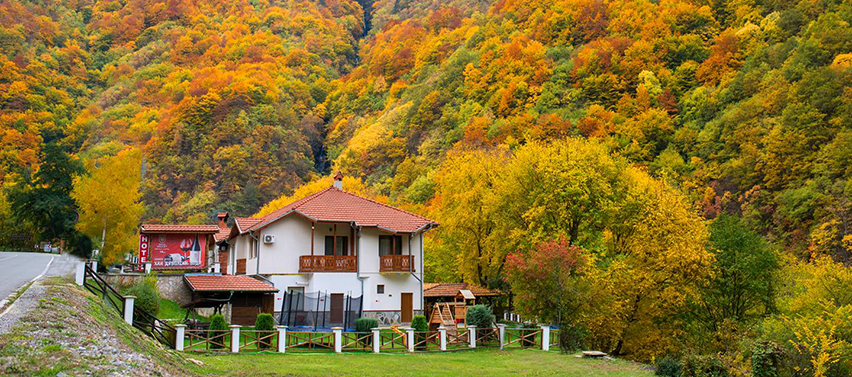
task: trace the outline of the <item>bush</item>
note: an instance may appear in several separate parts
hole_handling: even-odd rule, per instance
[[[377,318],[360,318],[355,321],[356,332],[370,332],[373,328],[377,328],[379,324]]]
[[[427,349],[428,345],[424,341],[427,335],[425,333],[421,333],[429,330],[429,325],[427,320],[424,315],[415,315],[411,323],[411,327],[416,331],[415,336],[415,344],[422,343],[422,344],[415,347],[416,349],[423,350]]]
[[[225,332],[229,330],[228,324],[225,320],[223,315],[219,314],[216,314],[211,317],[211,322],[209,328],[211,332],[211,337],[219,336],[223,333],[220,332]],[[210,343],[212,349],[225,349],[225,337],[221,337],[211,340]]]
[[[567,353],[582,349],[586,334],[585,328],[569,324],[560,326],[558,342],[561,353]]]
[[[664,356],[656,361],[656,367],[655,374],[659,376],[676,377],[681,377],[681,368],[682,370],[681,362],[677,358],[670,356]]]
[[[754,377],[776,377],[780,374],[778,372],[781,359],[781,349],[773,342],[763,342],[757,344],[754,348],[751,361],[752,361],[752,371]]]
[[[255,326],[255,330],[262,331],[270,331],[274,330],[275,321],[272,315],[268,313],[260,313],[256,318]],[[259,340],[258,344],[260,348],[271,348],[272,342],[270,338],[266,338],[268,339]],[[257,337],[262,338],[270,334],[259,333]]]
[[[681,377],[728,377],[728,373],[727,369],[717,355],[688,355],[682,359]]]
[[[493,327],[493,324],[495,317],[490,307],[485,305],[475,305],[468,308],[466,316],[466,324],[469,326],[475,326],[479,328],[488,328]]]
[[[158,315],[160,304],[160,296],[156,284],[156,278],[152,277],[146,277],[145,280],[134,285],[125,291],[125,295],[130,295],[136,297],[134,305],[146,311],[155,316]]]
[[[411,327],[415,329],[415,331],[428,331],[429,329],[428,321],[424,315],[415,315],[411,323]]]

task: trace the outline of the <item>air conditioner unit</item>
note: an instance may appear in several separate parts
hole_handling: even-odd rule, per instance
[[[268,234],[263,236],[263,242],[267,244],[270,244],[275,242],[275,239],[274,235],[268,235]]]

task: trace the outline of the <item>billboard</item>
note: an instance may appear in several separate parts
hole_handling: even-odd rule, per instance
[[[207,234],[196,234],[148,233],[140,235],[139,262],[141,266],[148,262],[152,263],[152,269],[199,269],[204,267]]]

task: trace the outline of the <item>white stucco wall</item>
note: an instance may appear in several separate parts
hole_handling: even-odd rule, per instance
[[[241,258],[247,258],[246,272],[250,275],[258,273],[267,276],[279,290],[275,302],[275,310],[279,312],[284,292],[291,287],[303,287],[305,292],[345,293],[356,297],[362,295],[362,285],[357,273],[329,272],[299,273],[299,256],[311,255],[311,221],[297,215],[290,215],[262,229],[257,233],[260,263],[259,272],[256,259],[248,259],[249,242],[254,240],[247,234],[235,238],[231,244],[232,263]],[[421,242],[422,234],[416,234],[412,237],[406,234],[402,235],[402,255],[413,255],[415,276],[407,272],[380,273],[379,235],[386,234],[375,228],[363,228],[357,240],[358,265],[363,283],[364,311],[400,311],[402,292],[412,292],[413,311],[422,311],[422,286],[420,280],[423,272]],[[316,223],[314,231],[314,255],[324,255],[326,237],[334,234],[334,223]],[[337,223],[337,235],[350,237],[350,246],[353,241],[350,223]],[[270,244],[261,242],[266,234],[275,236],[275,242]],[[377,294],[377,285],[384,285],[385,293]]]

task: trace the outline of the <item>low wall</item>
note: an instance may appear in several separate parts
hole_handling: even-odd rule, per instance
[[[157,279],[157,284],[161,297],[183,304],[190,302],[191,298],[191,292],[184,280],[183,275],[169,274],[154,274]],[[117,286],[130,286],[142,281],[146,275],[139,273],[124,273],[120,274],[110,273],[101,275],[110,285]]]

